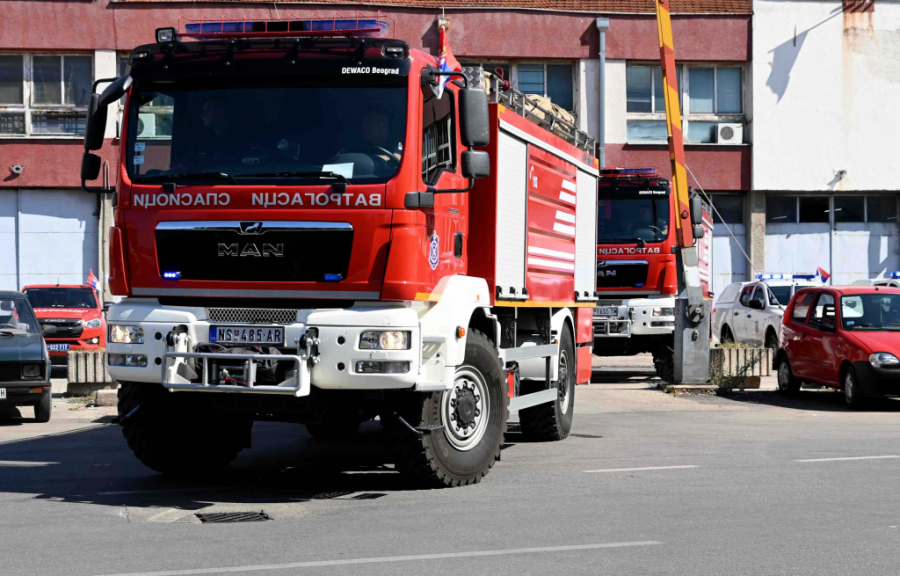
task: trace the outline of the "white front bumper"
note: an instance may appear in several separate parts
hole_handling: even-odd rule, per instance
[[[144,344],[107,344],[108,354],[144,355],[147,359],[147,367],[108,366],[109,374],[118,381],[165,383],[170,389],[227,392],[247,392],[272,393],[299,396],[308,395],[310,386],[326,389],[375,390],[413,388],[419,380],[436,389],[436,383],[452,382],[453,367],[444,366],[438,346],[426,344],[429,350],[423,367],[423,345],[419,318],[416,311],[401,304],[385,304],[373,303],[335,310],[298,310],[296,322],[284,325],[286,356],[279,357],[299,367],[291,379],[275,387],[255,389],[239,386],[221,386],[187,382],[175,377],[171,368],[179,355],[187,353],[201,361],[203,357],[214,358],[217,354],[193,354],[194,345],[209,342],[210,325],[237,325],[233,322],[211,322],[205,308],[163,306],[152,300],[133,299],[114,305],[109,311],[109,323],[137,325],[144,329]],[[402,330],[410,332],[410,347],[406,350],[365,350],[359,348],[360,334],[370,330]],[[356,373],[356,364],[361,361],[410,362],[409,372],[401,374]],[[318,330],[318,363],[306,362],[305,352],[298,350],[295,343],[312,327]],[[166,335],[177,326],[184,326],[187,330],[188,343],[185,350],[178,351],[167,345]]]
[[[641,336],[660,336],[674,333],[674,315],[654,316],[654,308],[670,308],[674,310],[675,302],[674,297],[659,297],[657,298],[644,298],[625,300],[618,308],[618,316],[612,317],[593,316],[594,338],[605,338]]]

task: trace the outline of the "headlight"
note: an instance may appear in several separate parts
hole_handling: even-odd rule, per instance
[[[94,319],[83,322],[84,327],[87,328],[99,328],[101,325],[101,321],[98,317]]]
[[[24,378],[39,378],[41,375],[41,366],[38,364],[26,364],[22,366],[22,374]]]
[[[142,344],[144,341],[144,335],[143,330],[140,326],[120,325],[110,325],[109,330],[109,340],[111,343],[132,344]]]
[[[410,332],[404,331],[368,331],[361,334],[359,346],[362,349],[402,350],[409,349],[410,341]]]
[[[667,316],[674,316],[675,312],[674,313],[674,308],[668,307],[657,307],[653,309],[652,316],[656,317]]]
[[[870,355],[869,361],[872,366],[878,368],[885,366],[889,366],[900,365],[900,360],[893,354],[885,352],[877,352]]]

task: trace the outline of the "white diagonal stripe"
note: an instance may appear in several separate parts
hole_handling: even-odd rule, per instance
[[[560,233],[565,234],[572,236],[575,236],[575,227],[573,226],[566,225],[556,222],[554,222],[553,230]]]
[[[560,210],[556,210],[556,219],[565,222],[574,224],[576,220],[575,215]]]
[[[574,271],[575,268],[574,263],[569,263],[546,260],[539,258],[534,258],[528,257],[528,265],[533,265],[569,271]]]
[[[565,202],[572,204],[576,204],[576,196],[565,192],[561,191],[559,197],[559,199]]]
[[[821,462],[844,461],[864,460],[887,459],[895,459],[899,457],[898,455],[881,455],[879,456],[871,456],[849,457],[822,458],[816,459],[809,459],[795,460],[795,462]]]
[[[556,257],[574,261],[575,259],[575,254],[561,251],[548,249],[534,246],[528,246],[528,252],[532,254],[537,254],[539,255]]]
[[[577,187],[575,183],[565,179],[563,179],[562,182],[562,187],[567,190],[573,191],[573,192],[577,191]]]
[[[609,469],[587,470],[583,471],[586,473],[595,473],[618,472],[648,471],[661,470],[687,469],[699,467],[695,465],[679,465],[677,466],[670,466],[648,467],[631,468]]]

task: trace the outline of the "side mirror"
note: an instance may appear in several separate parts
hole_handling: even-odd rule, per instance
[[[106,302],[108,303],[104,303],[102,307],[102,311],[107,314],[110,308],[110,303]]]
[[[108,85],[100,95],[98,105],[105,108],[125,95],[132,85],[133,80],[131,76],[127,74],[117,78]]]
[[[459,91],[459,104],[460,132],[462,143],[468,147],[474,147],[487,146],[490,142],[488,99],[486,91],[482,89],[464,88]]]
[[[85,181],[97,179],[100,173],[101,165],[101,158],[95,154],[85,151],[83,155],[81,167],[81,179]]]
[[[693,235],[695,239],[702,239],[705,235],[705,228],[701,225],[693,225],[692,229]]]
[[[752,309],[759,310],[763,310],[764,308],[764,303],[760,301],[756,300],[751,300],[749,303],[749,307]]]
[[[697,226],[702,224],[702,206],[703,208],[702,199],[698,196],[693,196],[690,200],[690,204],[691,220],[693,225]]]
[[[488,153],[484,151],[467,150],[462,153],[461,171],[464,177],[472,179],[483,178],[490,176],[490,157]]]
[[[53,335],[57,333],[57,326],[50,324],[42,324],[42,332],[44,336],[48,336]]]
[[[85,136],[85,150],[99,150],[102,146],[106,127],[108,106],[122,97],[131,86],[133,81],[131,76],[127,74],[113,80],[104,90],[101,94],[92,93],[89,102]],[[104,80],[98,80],[95,85]]]

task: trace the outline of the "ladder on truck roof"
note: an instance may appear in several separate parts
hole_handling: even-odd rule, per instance
[[[485,88],[485,72],[482,66],[464,66],[464,72],[471,87],[488,89],[490,103],[499,103],[523,117],[531,121],[580,149],[588,153],[592,156],[596,156],[596,140],[571,122],[545,107],[529,96],[512,87],[508,81],[490,71],[486,73],[490,78],[490,85]]]

